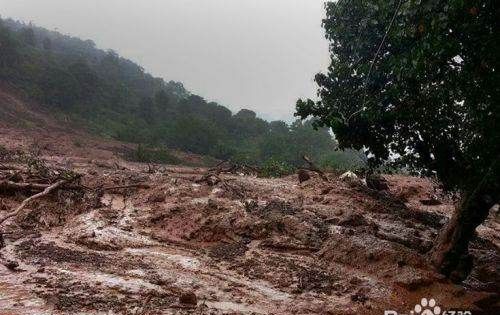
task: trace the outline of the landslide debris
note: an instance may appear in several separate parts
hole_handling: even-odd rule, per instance
[[[435,197],[435,187],[429,180],[394,175],[372,182],[373,189],[360,185],[352,185],[328,174],[311,174],[309,179],[300,183],[295,176],[276,179],[258,178],[249,170],[211,172],[203,168],[166,167],[153,169],[144,165],[120,161],[121,167],[101,167],[97,160],[66,157],[63,161],[53,156],[40,155],[34,168],[12,152],[2,162],[0,181],[31,185],[14,188],[0,185],[0,216],[4,215],[44,187],[69,174],[80,174],[78,178],[33,201],[18,214],[1,225],[0,260],[0,314],[99,314],[111,312],[118,314],[380,314],[387,309],[409,310],[423,297],[433,297],[442,305],[491,314],[498,290],[499,230],[498,217],[494,214],[480,230],[471,250],[476,262],[474,270],[463,286],[452,284],[433,271],[426,256],[439,230],[448,219],[453,208],[452,200],[442,197],[439,202],[421,203]]]

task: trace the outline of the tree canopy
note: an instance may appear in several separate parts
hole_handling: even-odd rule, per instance
[[[92,41],[86,41],[11,20],[0,20],[0,79],[21,90],[29,97],[36,100],[56,115],[61,115],[99,135],[149,146],[184,150],[221,159],[231,159],[254,164],[262,164],[271,159],[293,166],[302,165],[301,154],[309,154],[313,159],[322,160],[337,146],[327,128],[314,131],[310,122],[297,122],[290,124],[280,121],[270,123],[258,117],[254,111],[244,109],[234,114],[227,108],[214,102],[208,102],[203,98],[186,90],[181,83],[153,77],[137,64],[119,56],[116,52],[97,49]]]
[[[297,101],[297,114],[300,118],[315,117],[317,126],[331,126],[341,148],[367,149],[372,163],[379,164],[391,158],[424,174],[435,174],[447,189],[456,189],[461,192],[462,200],[460,207],[441,234],[434,248],[432,260],[442,273],[457,281],[465,279],[472,268],[472,259],[468,251],[468,244],[474,236],[476,227],[486,219],[489,209],[499,200],[500,192],[500,118],[500,81],[498,53],[500,49],[499,24],[500,2],[492,0],[434,0],[430,1],[412,0],[341,0],[327,3],[327,16],[324,22],[327,38],[330,42],[331,63],[327,72],[316,75],[320,101],[302,100]]]
[[[468,185],[475,186],[485,178],[493,185],[497,180],[493,173],[498,174],[498,160],[500,149],[499,109],[500,93],[499,59],[500,41],[498,34],[499,9],[497,1],[424,1],[340,0],[327,3],[327,17],[324,21],[327,38],[330,42],[331,64],[327,72],[316,76],[321,101],[301,100],[297,103],[297,115],[303,118],[315,116],[319,126],[331,126],[341,147],[367,148],[374,162],[383,162],[391,155],[404,164],[429,174],[435,173],[448,188],[466,189]]]

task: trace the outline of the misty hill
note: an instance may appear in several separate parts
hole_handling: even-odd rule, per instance
[[[235,114],[225,107],[214,102],[208,102],[201,97],[186,90],[181,83],[153,77],[137,64],[120,56],[116,52],[97,49],[92,41],[80,39],[8,19],[0,21],[0,80],[21,91],[26,97],[39,103],[56,117],[69,121],[101,136],[156,147],[165,147],[193,152],[221,159],[231,159],[256,164],[273,163],[287,166],[298,166],[301,162],[301,154],[307,154],[328,164],[334,154],[336,159],[347,161],[343,153],[332,153],[336,145],[327,129],[313,130],[311,122],[297,121],[290,125],[282,121],[268,122],[257,117],[255,112],[244,109]],[[354,164],[364,163],[357,153]]]

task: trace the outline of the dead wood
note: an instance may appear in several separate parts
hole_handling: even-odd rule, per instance
[[[314,164],[310,158],[304,155],[303,158],[305,160],[309,167],[308,170],[315,172],[321,177],[324,181],[329,182],[328,178],[327,177],[323,171]]]
[[[0,225],[4,222],[10,218],[15,216],[18,214],[32,201],[45,196],[49,194],[64,184],[67,183],[67,180],[60,180],[55,183],[47,187],[43,191],[24,200],[18,208],[4,216],[5,217],[0,218]]]
[[[50,185],[45,184],[33,183],[20,183],[14,182],[7,180],[3,180],[5,181],[0,181],[0,190],[43,190],[50,186]]]

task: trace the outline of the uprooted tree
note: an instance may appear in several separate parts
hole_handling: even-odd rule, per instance
[[[498,53],[500,45],[498,16],[500,8],[498,1],[433,0],[429,1],[411,0],[341,0],[326,4],[327,16],[324,22],[327,38],[330,42],[331,63],[327,73],[317,75],[319,101],[298,100],[296,115],[302,117],[315,116],[317,125],[331,127],[341,147],[367,148],[375,164],[387,160],[391,154],[397,161],[422,173],[436,175],[446,189],[460,191],[462,200],[456,212],[439,237],[431,254],[433,262],[441,272],[456,281],[464,280],[473,265],[467,247],[474,235],[476,227],[484,221],[491,207],[497,203],[500,195],[500,118],[500,71]]]

